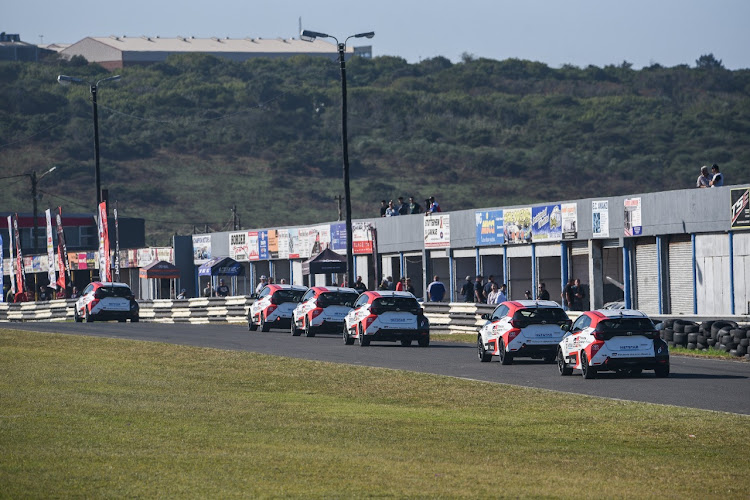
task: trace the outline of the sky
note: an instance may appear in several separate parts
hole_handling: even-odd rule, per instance
[[[692,67],[701,55],[711,53],[729,69],[750,69],[750,0],[372,0],[368,1],[296,0],[134,0],[113,2],[85,0],[25,0],[3,2],[0,12],[0,31],[20,34],[22,40],[31,43],[72,43],[88,36],[107,36],[111,35],[172,37],[179,36],[245,38],[298,37],[300,17],[303,28],[331,34],[341,39],[356,33],[375,31],[375,37],[365,42],[350,39],[350,45],[373,45],[373,56],[399,56],[412,63],[440,55],[458,63],[464,54],[500,60],[514,58],[543,62],[556,69],[567,63],[580,67],[618,65],[627,60],[636,69],[657,63],[669,67],[685,63]]]

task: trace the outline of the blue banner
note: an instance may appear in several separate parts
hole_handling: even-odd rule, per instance
[[[562,219],[561,206],[559,205],[549,205],[536,207],[532,207],[532,238],[534,242],[553,241],[560,241],[562,238]]]
[[[346,226],[345,222],[338,222],[330,225],[331,241],[331,249],[335,251],[346,251],[347,247],[346,234]]]
[[[476,232],[476,246],[497,245],[504,245],[504,219],[503,210],[495,210],[491,211],[475,212]]]
[[[258,231],[259,258],[261,260],[266,260],[270,259],[269,251],[269,247],[268,230]]]

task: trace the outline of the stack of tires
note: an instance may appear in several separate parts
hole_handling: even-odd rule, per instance
[[[739,326],[735,321],[704,321],[700,325],[692,321],[677,319],[668,319],[656,327],[661,331],[661,338],[671,347],[682,347],[693,350],[715,349],[725,351],[736,357],[746,356],[750,357],[750,328]]]

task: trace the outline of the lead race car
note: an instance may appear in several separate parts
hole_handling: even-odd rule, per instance
[[[579,369],[585,379],[595,378],[598,371],[616,371],[638,376],[643,370],[654,370],[656,377],[668,377],[670,371],[668,346],[660,337],[655,325],[647,315],[637,310],[601,310],[584,312],[570,327],[564,327],[567,331],[558,348],[557,361],[560,374],[564,376],[572,374],[574,369]]]

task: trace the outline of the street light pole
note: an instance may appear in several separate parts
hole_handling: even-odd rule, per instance
[[[97,100],[98,86],[102,83],[108,81],[119,80],[121,76],[117,75],[102,79],[95,82],[88,82],[78,78],[65,75],[59,75],[57,79],[59,83],[64,85],[69,83],[84,84],[89,84],[92,101],[94,129],[95,161],[95,173],[96,195],[97,211],[102,199],[101,193],[100,160],[99,134],[98,119],[98,113]]]
[[[352,286],[355,281],[354,272],[352,219],[348,149],[347,114],[347,97],[346,74],[345,56],[346,42],[351,38],[374,38],[374,32],[361,33],[347,37],[343,43],[340,43],[336,37],[323,33],[307,30],[303,30],[300,35],[301,40],[312,42],[317,38],[331,38],[336,41],[339,57],[341,76],[342,100],[342,136],[343,170],[346,221],[347,259],[347,286]]]

